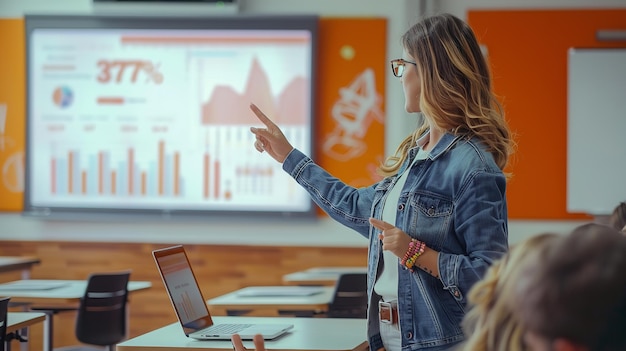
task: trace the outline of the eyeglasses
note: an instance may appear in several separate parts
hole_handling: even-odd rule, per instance
[[[414,62],[409,61],[402,59],[395,59],[390,61],[391,65],[392,71],[395,77],[402,77],[403,74],[405,69],[405,65],[407,64],[411,64],[416,66],[418,65]]]

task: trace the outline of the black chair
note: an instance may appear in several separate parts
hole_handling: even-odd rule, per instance
[[[78,308],[75,329],[75,336],[83,345],[55,348],[55,350],[99,350],[105,349],[111,351],[115,349],[115,345],[125,339],[127,335],[127,315],[128,283],[130,275],[130,271],[113,273],[94,273],[89,276],[87,288]],[[89,347],[88,345],[96,345],[101,347]]]
[[[0,300],[0,351],[5,351],[5,344],[7,340],[7,333],[6,333],[8,322],[7,320],[8,308],[10,297],[2,297]]]
[[[340,275],[335,286],[335,291],[333,299],[325,316],[332,318],[366,318],[367,314],[367,277],[366,273],[348,273]]]

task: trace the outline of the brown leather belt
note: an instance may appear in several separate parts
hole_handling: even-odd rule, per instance
[[[378,308],[379,306],[379,318],[381,323],[388,324],[397,324],[399,320],[398,318],[398,314],[397,301],[393,301],[387,302],[383,301],[379,301]]]

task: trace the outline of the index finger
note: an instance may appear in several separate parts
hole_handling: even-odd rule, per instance
[[[387,222],[374,218],[369,218],[369,220],[370,224],[381,231],[394,228],[395,226]]]
[[[242,340],[239,334],[232,334],[231,337],[231,342],[235,351],[239,351],[246,350],[244,346],[243,345]]]
[[[255,351],[265,351],[264,340],[262,335],[260,334],[256,334],[253,339],[253,340],[255,347]]]
[[[264,124],[269,128],[274,128],[275,124],[258,108],[255,104],[251,103],[250,108],[261,121]]]

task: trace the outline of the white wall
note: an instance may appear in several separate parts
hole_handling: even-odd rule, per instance
[[[366,240],[326,218],[314,222],[272,221],[263,223],[216,220],[197,221],[118,221],[79,222],[69,221],[43,221],[25,217],[12,213],[0,214],[0,240],[65,240],[184,243],[236,243],[260,245],[275,245],[366,246]],[[384,17],[388,19],[388,36],[387,59],[399,56],[401,52],[399,38],[409,24],[415,21],[421,12],[449,12],[466,19],[467,10],[471,8],[609,8],[626,7],[626,0],[395,0],[241,0],[240,12],[254,14],[293,14],[314,13],[326,17],[355,16]],[[397,145],[416,124],[416,118],[404,113],[404,100],[400,83],[389,73],[386,80],[386,152],[391,154]],[[0,17],[20,17],[26,13],[91,13],[93,9],[91,0],[0,0]],[[529,221],[511,220],[510,225],[510,242],[514,243],[529,236],[546,231],[565,232],[582,222],[574,221]]]

